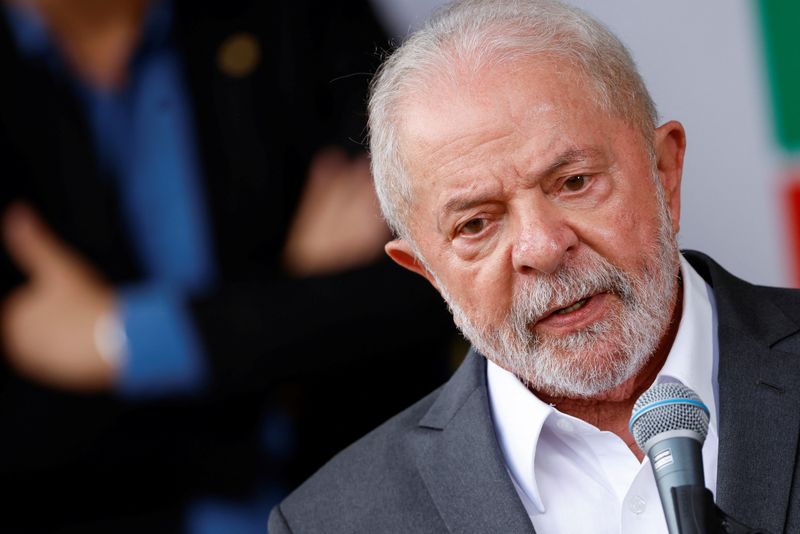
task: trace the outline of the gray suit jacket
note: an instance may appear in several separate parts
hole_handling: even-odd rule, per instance
[[[273,510],[269,523],[269,533],[534,533],[533,528],[509,477],[495,435],[489,409],[484,359],[473,351],[445,385],[340,453]],[[718,313],[719,353],[719,441],[717,505],[743,523],[776,533],[800,531],[800,476],[796,459],[800,421],[800,291],[755,286],[734,277],[701,253],[686,252],[687,258],[714,290]]]

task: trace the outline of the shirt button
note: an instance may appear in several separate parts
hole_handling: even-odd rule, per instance
[[[645,511],[646,507],[646,500],[640,496],[637,495],[630,498],[628,503],[628,507],[631,512],[637,515],[641,514]]]
[[[573,424],[569,421],[565,419],[558,419],[556,423],[556,426],[561,430],[567,432],[571,432],[573,429]]]

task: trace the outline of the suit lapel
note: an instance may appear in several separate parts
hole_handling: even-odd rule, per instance
[[[485,360],[472,351],[419,424],[420,430],[411,441],[416,453],[418,469],[433,500],[449,531],[461,533],[479,532],[533,533],[534,529],[507,472],[495,434],[490,414],[485,376]]]
[[[797,324],[781,310],[765,291],[733,277],[707,258],[697,258],[706,261],[708,280],[714,289],[719,321],[719,402],[720,410],[717,503],[724,511],[745,524],[777,533],[783,531],[788,509],[800,424],[800,389],[797,356],[780,350],[788,343],[796,342]]]

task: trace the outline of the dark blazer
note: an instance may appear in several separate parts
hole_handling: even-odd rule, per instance
[[[259,485],[279,481],[289,490],[337,451],[438,384],[447,376],[447,352],[455,331],[441,298],[425,281],[384,260],[357,270],[299,280],[289,277],[280,267],[281,250],[304,184],[311,155],[323,146],[336,145],[352,152],[363,151],[366,88],[379,59],[375,51],[387,41],[366,2],[289,2],[176,0],[171,35],[182,61],[194,124],[219,285],[187,303],[209,359],[211,387],[197,396],[126,402],[109,395],[80,395],[48,389],[17,376],[0,361],[0,481],[11,491],[0,515],[0,532],[21,524],[29,530],[55,531],[68,525],[79,531],[121,532],[123,524],[138,532],[178,531],[184,505],[198,497],[247,498]],[[99,166],[83,111],[68,81],[52,74],[42,61],[20,56],[0,15],[0,173],[0,210],[11,200],[24,198],[38,209],[62,239],[80,252],[115,286],[143,281],[143,275],[120,211],[113,180]],[[258,42],[260,58],[252,72],[236,76],[220,68],[219,53],[229,37],[246,32]],[[267,410],[293,416],[294,430],[289,457],[263,454],[262,418]],[[3,294],[20,283],[20,275],[0,257],[0,290]]]
[[[472,351],[447,384],[346,449],[271,512],[269,533],[404,533],[408,532],[511,533],[533,533],[533,527],[509,477],[494,431],[488,401],[484,358]],[[718,312],[719,352],[720,438],[717,489],[717,505],[742,522],[776,533],[800,531],[800,479],[796,459],[800,421],[800,291],[754,286],[731,275],[705,255],[688,251],[685,255],[714,290]]]

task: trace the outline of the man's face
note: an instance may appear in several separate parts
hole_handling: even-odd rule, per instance
[[[676,296],[677,254],[674,238],[678,228],[680,171],[684,140],[681,126],[671,122],[655,131],[655,159],[639,133],[625,121],[609,115],[594,103],[588,80],[565,64],[542,60],[528,60],[484,70],[455,86],[450,82],[433,83],[428,94],[415,96],[404,103],[401,142],[414,200],[408,225],[417,250],[405,241],[393,241],[386,249],[396,261],[428,277],[450,303],[457,323],[477,349],[539,390],[556,395],[591,397],[620,384],[641,369],[667,331]],[[665,188],[660,203],[656,181]],[[425,266],[413,262],[417,251]]]

